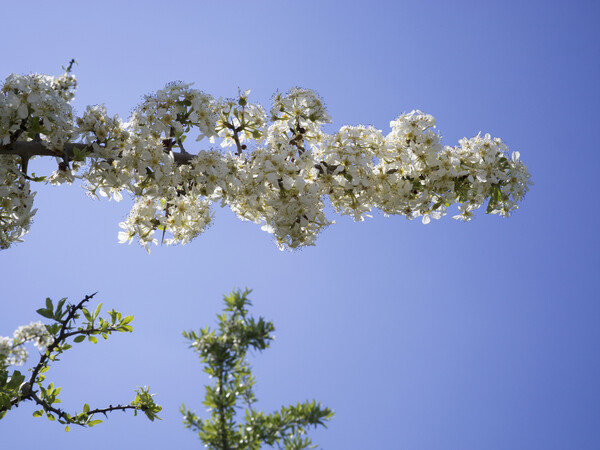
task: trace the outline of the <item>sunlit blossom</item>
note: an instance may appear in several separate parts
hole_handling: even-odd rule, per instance
[[[457,146],[443,146],[433,116],[417,110],[402,115],[390,122],[391,130],[387,135],[371,126],[343,126],[334,135],[323,132],[323,125],[332,122],[320,97],[313,90],[297,88],[275,95],[268,119],[263,107],[249,100],[250,91],[239,91],[237,98],[220,101],[179,81],[145,97],[126,123],[108,114],[105,105],[89,106],[81,117],[73,118],[71,106],[76,79],[69,73],[57,78],[44,75],[10,75],[0,90],[0,145],[7,149],[16,142],[36,140],[58,154],[59,168],[45,179],[50,184],[70,183],[80,178],[91,197],[121,200],[125,191],[135,198],[130,214],[120,225],[119,242],[130,243],[135,237],[149,252],[149,243],[184,244],[201,234],[212,223],[212,203],[230,207],[240,219],[255,222],[272,235],[280,249],[314,245],[320,231],[334,222],[326,217],[325,206],[329,202],[337,212],[361,222],[377,209],[388,215],[402,215],[410,219],[421,217],[423,224],[442,217],[452,204],[458,204],[457,219],[470,220],[475,210],[487,203],[487,213],[510,216],[531,185],[529,173],[518,152],[510,153],[503,141],[488,134],[461,139]],[[34,212],[29,181],[21,171],[20,158],[7,154],[0,156],[0,248],[7,248],[27,234]],[[212,143],[219,139],[227,151],[196,149],[185,138],[192,136]],[[88,147],[66,165],[62,151],[63,144],[77,142]]]

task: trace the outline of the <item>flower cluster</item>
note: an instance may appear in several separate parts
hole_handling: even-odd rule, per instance
[[[316,143],[316,145],[325,138],[320,127],[326,123],[331,123],[331,119],[326,110],[324,105],[315,92],[309,89],[296,88],[292,88],[286,95],[277,94],[274,98],[271,110],[271,119],[273,123],[270,132],[275,139],[281,136],[286,136],[290,131],[294,136],[291,141],[299,148],[305,138]]]
[[[235,145],[238,149],[244,150],[247,142],[253,140],[260,144],[264,141],[265,131],[267,121],[266,114],[261,105],[248,103],[247,98],[251,90],[247,90],[242,94],[240,90],[238,99],[230,99],[218,102],[219,118],[216,124],[216,129],[218,137],[222,139],[221,146],[225,148],[231,147]]]
[[[75,77],[67,72],[63,76],[56,78],[50,76],[37,74],[24,76],[12,74],[6,79],[0,91],[0,145],[7,145],[24,138],[39,139],[44,142],[47,148],[57,151],[60,156],[64,144],[70,140],[73,130],[73,120],[71,106],[69,102],[73,97],[72,89],[76,86]]]
[[[51,345],[53,341],[53,337],[48,332],[45,325],[40,322],[31,322],[30,324],[18,327],[13,334],[13,338],[4,337],[0,337],[0,365],[21,365],[25,363],[28,357],[28,351],[23,345],[28,342],[32,342],[41,352],[45,351],[47,347]]]
[[[119,242],[130,242],[136,237],[143,246],[160,242],[186,243],[203,232],[212,220],[211,205],[214,201],[231,208],[241,219],[256,222],[273,235],[280,249],[313,245],[320,230],[332,223],[324,214],[327,199],[336,211],[361,222],[376,208],[386,215],[403,215],[410,219],[421,217],[424,224],[443,216],[450,205],[458,203],[459,219],[468,220],[487,200],[487,213],[507,216],[516,209],[531,184],[529,172],[516,151],[510,155],[504,142],[487,134],[461,140],[457,146],[443,146],[432,116],[416,110],[395,119],[388,134],[369,126],[343,126],[334,135],[323,132],[323,125],[332,122],[322,101],[312,90],[297,88],[275,96],[268,119],[262,106],[248,102],[249,91],[239,92],[237,99],[217,100],[185,83],[172,83],[142,101],[125,124],[116,116],[110,118],[104,106],[88,107],[83,115],[73,120],[69,103],[74,80],[69,73],[58,79],[39,75],[9,76],[0,94],[0,188],[3,200],[0,204],[0,246],[5,248],[25,234],[34,211],[26,175],[19,168],[15,145],[21,142],[36,143],[62,157],[60,166],[47,180],[54,185],[80,178],[91,196],[121,200],[123,191],[134,196],[134,205],[127,219],[120,224]],[[188,153],[184,143],[190,135],[198,141],[207,138],[212,144],[219,138],[226,151],[212,149]]]
[[[12,155],[0,155],[0,249],[6,249],[13,243],[22,241],[22,236],[28,232],[33,216],[36,211],[33,207],[33,199],[35,194],[31,192],[29,182],[19,168],[20,158]]]

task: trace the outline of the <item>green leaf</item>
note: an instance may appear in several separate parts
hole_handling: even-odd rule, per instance
[[[37,410],[39,411],[34,411],[33,413],[33,417],[41,417],[43,414],[43,410]]]
[[[121,325],[129,324],[129,323],[133,321],[134,317],[132,314],[131,316],[127,316],[121,321]]]
[[[16,389],[20,387],[21,385],[25,380],[25,376],[20,373],[20,372],[15,370],[12,375],[11,378],[6,385],[9,389]]]
[[[45,181],[47,177],[45,176],[35,176],[35,173],[32,173],[32,174],[29,178],[30,181],[37,182],[41,182]]]
[[[79,335],[74,338],[74,342],[77,343],[79,343],[85,340],[85,336],[83,335]]]
[[[5,410],[7,410],[11,409],[12,406],[10,398],[6,395],[8,394],[0,394],[0,407],[5,408]],[[0,417],[1,419],[1,415]]]
[[[102,420],[96,419],[97,420],[93,420],[87,423],[88,426],[91,427],[100,423],[102,423]]]
[[[94,321],[93,320],[92,317],[89,312],[86,308],[82,308],[82,312],[87,320],[90,322]]]
[[[36,116],[34,117],[30,117],[28,121],[28,135],[33,139],[35,138],[37,134],[47,134],[50,132],[49,131],[42,127],[41,122],[42,124],[41,118]]]
[[[93,343],[96,344],[97,342],[97,338],[94,336],[88,336],[88,340]]]
[[[65,428],[65,432],[69,432],[70,430],[69,425],[66,425]]]
[[[53,304],[51,299],[50,298],[46,298],[46,309],[50,310],[48,311],[53,311]]]
[[[71,159],[74,161],[84,161],[86,157],[90,152],[86,149],[80,149],[76,147],[73,147],[73,155]]]
[[[97,307],[94,312],[93,318],[96,319],[98,317],[102,304],[103,303],[99,303]]]
[[[54,319],[54,315],[52,312],[52,310],[44,309],[39,309],[35,311],[42,316],[49,319]]]
[[[60,320],[64,314],[63,309],[62,311],[65,302],[66,300],[66,298],[62,298],[58,303],[55,311],[54,318],[56,320]]]

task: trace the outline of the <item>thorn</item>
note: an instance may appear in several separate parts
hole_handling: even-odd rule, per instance
[[[27,179],[28,177],[27,172],[28,166],[29,156],[21,156],[21,170],[25,176]]]

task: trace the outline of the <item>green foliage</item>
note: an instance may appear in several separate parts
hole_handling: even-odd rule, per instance
[[[280,411],[267,414],[254,410],[253,405],[256,401],[253,391],[255,381],[245,357],[249,349],[261,351],[267,348],[272,340],[273,324],[261,318],[257,320],[248,315],[247,307],[252,305],[247,295],[251,292],[247,289],[242,292],[238,290],[224,297],[225,305],[224,312],[218,316],[219,323],[217,331],[206,328],[202,329],[197,333],[192,331],[183,333],[184,337],[191,341],[191,347],[198,353],[202,362],[207,366],[202,370],[215,380],[213,384],[206,386],[204,404],[210,412],[210,419],[202,419],[182,404],[181,411],[184,416],[184,426],[197,432],[205,447],[216,450],[253,450],[265,445],[293,450],[309,448],[312,442],[306,435],[308,427],[325,426],[325,421],[331,419],[334,413],[328,408],[322,408],[320,404],[313,401],[282,407]],[[245,417],[243,423],[236,419],[236,411],[241,408],[240,404],[245,406]]]
[[[134,415],[137,415],[137,411],[140,410],[144,412],[144,413],[151,422],[157,419],[161,420],[157,414],[163,409],[154,403],[153,398],[154,394],[149,394],[149,387],[141,387],[135,391],[137,395],[130,405],[135,406]]]
[[[46,416],[51,421],[56,420],[65,426],[65,430],[69,432],[69,424],[91,427],[103,421],[94,417],[118,410],[124,411],[130,409],[137,415],[137,411],[142,411],[152,421],[158,418],[157,414],[161,411],[161,407],[155,404],[148,388],[136,389],[136,397],[128,404],[93,409],[85,402],[80,412],[68,413],[53,405],[60,403],[59,395],[62,388],[54,386],[52,382],[46,385],[44,382],[51,363],[59,360],[58,356],[72,347],[71,343],[80,343],[86,340],[95,344],[99,335],[105,340],[114,332],[131,332],[133,316],[125,316],[114,310],[108,311],[108,318],[100,316],[102,302],[91,312],[84,305],[93,298],[95,294],[85,297],[78,305],[67,304],[65,297],[55,305],[51,299],[46,299],[45,308],[38,309],[37,313],[53,322],[44,325],[47,333],[42,338],[46,343],[38,362],[31,370],[29,380],[16,369],[9,376],[7,356],[0,353],[0,419],[13,407],[27,400],[33,401],[40,409],[33,412],[34,417]],[[23,345],[25,342],[15,342],[11,352]],[[76,325],[82,314],[85,320]]]
[[[84,159],[91,153],[89,150],[85,149],[80,149],[76,147],[73,147],[72,152],[73,152],[73,156],[71,158],[72,161],[77,161],[81,162],[86,160]]]

